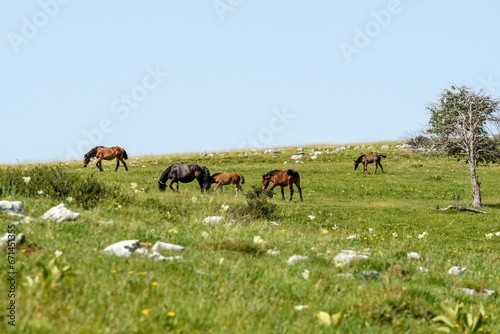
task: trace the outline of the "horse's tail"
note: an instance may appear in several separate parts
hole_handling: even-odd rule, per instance
[[[204,190],[207,191],[210,189],[212,182],[211,183],[212,178],[209,170],[206,166],[202,166],[202,168],[204,175]]]
[[[241,174],[240,173],[241,183],[242,184],[246,183],[245,182],[245,179],[243,175]]]
[[[124,148],[123,153],[123,157],[126,161],[128,158],[128,156],[126,151]]]
[[[300,177],[298,172],[294,170],[290,169],[288,169],[287,172],[288,175],[298,178]]]

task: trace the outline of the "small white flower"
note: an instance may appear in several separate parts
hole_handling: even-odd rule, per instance
[[[254,244],[262,244],[266,242],[259,236],[254,236],[253,240]]]
[[[205,231],[204,230],[201,234],[201,235],[203,238],[207,238],[209,235],[209,233]]]
[[[425,238],[425,237],[428,233],[427,232],[423,232],[423,233],[418,235],[418,238],[421,239]]]
[[[339,227],[335,224],[332,228],[332,230],[337,230]]]
[[[71,203],[72,202],[74,201],[74,198],[72,197],[67,197],[67,201]]]
[[[130,182],[131,189],[136,189],[138,185],[136,182],[132,182],[131,184]]]
[[[306,269],[302,272],[302,276],[305,280],[309,279],[310,273],[311,272],[307,269]]]
[[[370,234],[373,233],[374,229],[372,228],[368,228],[368,230]]]
[[[399,237],[398,236],[398,234],[399,233],[396,232],[392,233],[392,236],[395,238]]]
[[[192,202],[195,203],[197,202],[198,198],[195,196],[194,195],[191,199]]]
[[[495,236],[500,236],[500,230],[499,232],[495,232]]]
[[[56,257],[60,257],[63,253],[62,251],[56,250],[54,253]]]
[[[298,311],[306,310],[310,308],[308,305],[296,305],[298,306],[294,306],[294,309]]]
[[[24,182],[27,184],[30,182],[31,178],[32,177],[22,177]]]
[[[358,235],[354,234],[349,236],[348,235],[347,240],[353,240],[358,238]]]
[[[224,261],[224,259],[222,256],[219,260],[219,265],[222,265]]]
[[[493,233],[489,233],[485,234],[486,239],[492,239],[494,235]]]
[[[309,220],[313,220],[317,217],[313,215],[309,215],[307,216],[311,219]]]
[[[39,195],[41,195],[45,192],[42,190],[41,190],[37,191],[38,196]]]
[[[228,211],[229,207],[230,206],[222,204],[221,206],[221,210],[224,212]]]
[[[414,252],[411,252],[407,254],[407,258],[410,259],[414,259],[418,260],[420,259],[420,255],[418,253]]]

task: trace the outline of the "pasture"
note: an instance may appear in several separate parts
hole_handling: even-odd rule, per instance
[[[21,200],[25,206],[24,214],[36,220],[16,226],[16,233],[25,233],[26,243],[16,247],[16,327],[9,326],[4,315],[0,327],[2,333],[359,333],[430,333],[444,327],[459,333],[471,327],[466,316],[475,319],[483,306],[482,323],[474,331],[488,333],[500,333],[500,232],[500,172],[499,165],[479,166],[478,171],[486,214],[434,210],[435,205],[470,205],[471,189],[467,168],[464,163],[446,156],[403,151],[395,147],[397,143],[372,143],[363,150],[351,146],[344,151],[332,153],[338,145],[303,146],[305,154],[299,163],[290,160],[297,147],[284,148],[280,154],[263,154],[263,150],[206,155],[194,154],[137,157],[129,151],[128,172],[121,168],[114,172],[115,163],[103,161],[103,173],[94,167],[83,169],[81,161],[49,164],[63,175],[75,175],[102,183],[115,194],[82,203],[80,196],[60,199],[32,176],[37,165],[0,166],[0,200]],[[260,186],[263,174],[275,169],[292,168],[300,173],[303,203],[296,194],[292,201],[281,199],[279,187],[274,190],[276,209],[267,219],[238,215],[236,208],[246,205],[245,195],[235,196],[234,185],[225,186],[224,192],[214,193],[215,184],[207,194],[202,194],[197,182],[182,184],[178,193],[158,190],[158,179],[167,166],[178,162],[205,165],[212,172],[237,172],[245,176],[244,192],[249,193],[253,186]],[[140,256],[122,258],[101,252],[111,243],[136,238],[149,249],[157,240],[184,246],[183,252],[160,251],[165,256],[182,256],[182,260],[156,261]],[[372,150],[388,155],[383,161],[385,173],[369,174],[353,168],[353,159]],[[41,214],[61,202],[81,215],[76,221],[56,223],[40,220]],[[8,265],[4,249],[0,284],[2,313],[7,314]],[[30,179],[31,192],[22,193],[22,183],[13,188],[6,175],[9,167]],[[366,253],[370,257],[345,264],[333,260],[343,249]],[[0,212],[2,234],[7,231],[7,225],[17,219]],[[216,225],[201,222],[208,216],[223,216],[226,222]],[[486,289],[496,291],[492,296],[468,295],[463,289],[479,291]],[[447,271],[453,266],[467,267],[466,273],[451,276]],[[312,160],[309,151],[313,149],[331,151]],[[457,309],[457,317],[448,316],[442,306]],[[294,255],[308,257],[291,264],[286,262]],[[431,321],[439,315],[447,316],[450,323]],[[420,259],[408,258],[410,252],[419,253]]]

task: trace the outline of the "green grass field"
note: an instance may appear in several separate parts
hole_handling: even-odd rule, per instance
[[[320,155],[316,160],[309,159],[311,148],[334,150],[338,145],[304,147],[303,163],[287,162],[297,147],[285,148],[282,154],[243,154],[239,151],[202,157],[198,154],[136,157],[130,152],[128,173],[122,167],[114,173],[114,162],[103,162],[104,172],[99,172],[92,161],[85,170],[79,162],[49,164],[50,168],[38,165],[0,166],[0,200],[21,200],[25,206],[24,214],[36,219],[17,226],[16,232],[25,234],[27,242],[15,248],[16,298],[9,298],[7,248],[3,251],[0,305],[4,316],[11,300],[15,300],[16,310],[15,328],[8,324],[9,318],[2,316],[1,333],[225,333],[431,333],[444,326],[453,333],[468,332],[500,333],[500,235],[495,235],[500,229],[500,168],[497,164],[478,167],[485,214],[436,210],[434,206],[469,205],[471,188],[466,164],[451,157],[401,151],[392,143],[372,143],[363,152],[352,145],[344,152]],[[271,202],[277,205],[270,219],[239,215],[237,209],[246,206],[245,196],[235,196],[234,186],[225,186],[223,193],[200,194],[198,183],[180,184],[180,193],[158,192],[157,181],[164,168],[175,162],[204,164],[214,173],[235,171],[245,175],[245,193],[261,183],[261,175],[273,169],[294,169],[300,172],[304,201],[300,202],[296,191],[293,201],[281,201],[278,187]],[[101,252],[111,243],[136,238],[148,249],[158,240],[185,246],[183,252],[161,251],[164,256],[183,256],[179,261],[154,261],[142,256],[118,257]],[[382,161],[386,173],[368,174],[353,170],[353,160],[362,153],[380,151],[388,156]],[[76,221],[59,223],[40,220],[42,213],[61,202],[81,215]],[[369,257],[343,265],[333,260],[341,250],[369,252]],[[225,216],[226,223],[215,225],[201,223],[206,216]],[[0,212],[2,235],[16,218]],[[463,288],[495,291],[493,296],[464,294]],[[54,192],[54,184],[62,184],[62,188],[85,189],[66,197],[63,189]],[[463,275],[447,274],[452,266],[467,267]],[[307,256],[306,260],[291,265],[286,262],[293,255]],[[54,182],[42,179],[44,167],[47,174],[55,173]],[[421,259],[408,259],[408,252],[417,252]],[[441,315],[447,317],[449,323],[431,320]],[[456,309],[456,315],[447,314],[446,307]],[[18,176],[32,177],[28,184]],[[78,184],[57,178],[76,179]],[[85,191],[98,194],[91,199]],[[95,182],[105,187],[96,190]],[[268,250],[280,251],[273,255]],[[475,328],[474,320],[481,321]]]

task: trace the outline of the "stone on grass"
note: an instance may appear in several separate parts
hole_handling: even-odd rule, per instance
[[[61,222],[69,220],[73,220],[79,217],[79,213],[74,212],[70,210],[65,207],[64,203],[62,203],[58,205],[54,207],[53,207],[45,213],[43,214],[41,218],[45,220],[49,220],[57,222]]]
[[[310,259],[306,256],[296,255],[292,255],[287,261],[288,264],[291,265],[292,265],[298,262],[307,260]]]
[[[157,241],[152,247],[151,251],[155,252],[159,250],[181,251],[184,250],[184,247],[182,246],[169,243],[161,242],[162,241]]]
[[[448,270],[448,274],[455,275],[459,275],[465,273],[466,270],[468,270],[464,267],[457,266],[453,266]]]
[[[224,217],[218,216],[208,216],[201,221],[206,224],[217,225],[224,222],[225,221]]]
[[[414,252],[411,252],[407,254],[407,258],[410,259],[414,259],[418,260],[420,259],[420,255],[418,253]]]
[[[24,206],[22,202],[20,201],[11,201],[3,200],[1,201],[0,202],[0,211],[6,211],[14,213],[21,214],[24,210]]]
[[[110,254],[121,257],[129,257],[134,253],[136,252],[137,254],[143,255],[143,251],[135,252],[142,247],[141,246],[139,240],[124,240],[119,242],[118,242],[108,246],[103,251]]]
[[[168,261],[181,260],[182,258],[182,256],[172,256],[166,257],[155,251],[148,255],[148,258],[157,261]]]
[[[335,264],[340,265],[345,265],[349,264],[354,260],[368,259],[369,257],[369,253],[367,252],[360,252],[352,250],[341,250],[341,252],[334,257],[334,260]]]
[[[0,238],[0,247],[6,246],[10,247],[14,247],[21,243],[25,242],[25,235],[22,233],[17,234],[13,233],[4,233]]]

